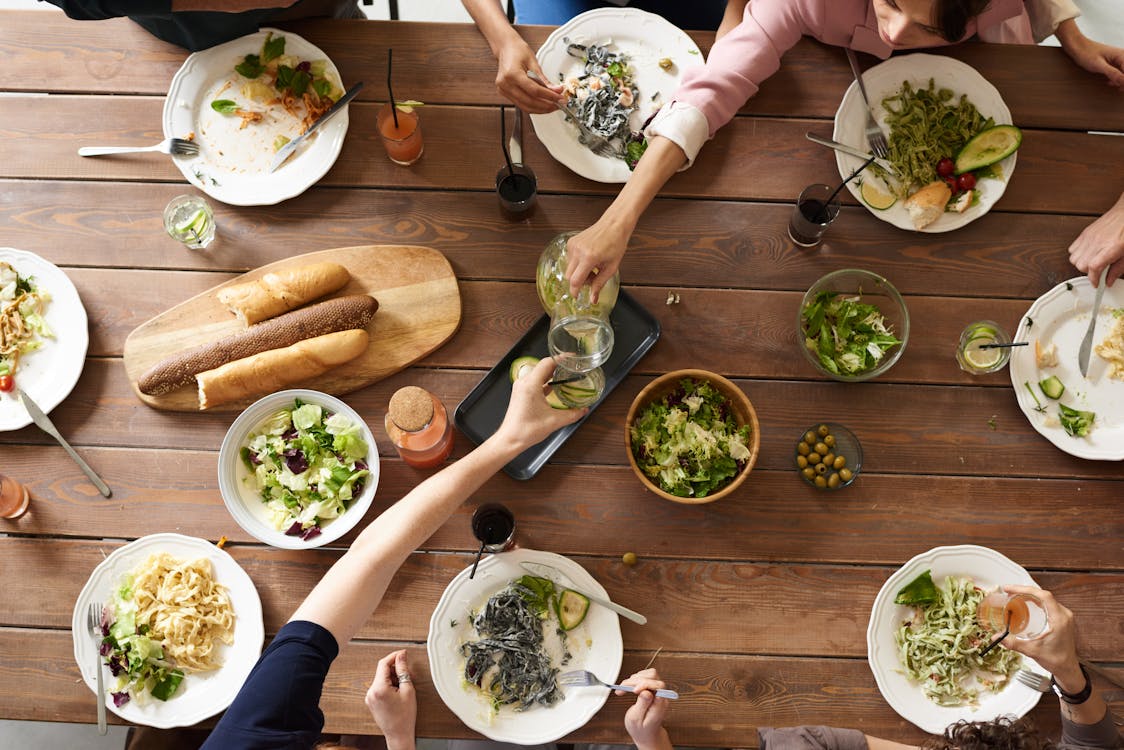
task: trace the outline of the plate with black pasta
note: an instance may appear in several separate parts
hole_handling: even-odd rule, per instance
[[[555,683],[558,673],[586,668],[606,682],[616,682],[623,658],[623,643],[617,614],[593,603],[579,621],[558,610],[566,582],[551,582],[554,588],[527,573],[521,564],[527,561],[554,567],[582,591],[609,599],[607,591],[579,564],[558,554],[526,549],[517,549],[483,559],[470,579],[471,566],[461,571],[449,584],[431,616],[427,650],[433,682],[444,703],[469,728],[493,740],[528,745],[552,742],[584,726],[603,707],[610,691],[594,687],[562,688]]]

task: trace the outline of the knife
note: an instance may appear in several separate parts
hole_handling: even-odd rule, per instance
[[[350,89],[302,134],[288,143],[277,152],[274,158],[269,171],[273,172],[312,134],[322,125],[344,108],[359,92],[364,86],[364,82],[358,82]]]
[[[586,597],[592,602],[597,604],[641,625],[646,624],[647,618],[639,613],[603,598],[579,590],[573,587],[571,582],[563,572],[549,565],[524,561],[520,563],[524,569],[537,576],[553,580],[562,584],[572,591]]]
[[[892,171],[892,167],[886,160],[879,158],[875,158],[874,154],[838,142],[831,139],[820,137],[810,132],[806,132],[806,138],[815,143],[822,145],[863,160],[874,158],[879,165]]]
[[[41,429],[56,440],[79,466],[104,497],[110,497],[112,493],[109,487],[77,453],[62,436],[46,415],[29,396],[17,388],[16,395],[27,411],[34,423]]]
[[[1096,322],[1106,283],[1109,266],[1107,264],[1102,271],[1095,295],[1090,321],[1084,338],[1079,349],[1079,368],[1083,377],[1087,377]]]

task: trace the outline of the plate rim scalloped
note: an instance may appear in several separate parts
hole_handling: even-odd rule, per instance
[[[153,700],[142,707],[134,700],[119,708],[109,699],[106,708],[127,721],[157,728],[169,728],[193,725],[226,709],[231,703],[260,656],[265,637],[260,598],[254,582],[240,565],[225,551],[203,539],[174,533],[156,533],[139,538],[113,551],[94,568],[76,599],[71,625],[74,656],[83,682],[96,695],[96,676],[92,668],[94,654],[92,637],[86,627],[86,608],[97,594],[106,601],[118,578],[154,552],[165,551],[183,558],[192,554],[205,556],[213,562],[216,579],[229,589],[236,616],[235,643],[231,646],[219,645],[224,651],[224,664],[216,672],[186,677],[184,684],[190,686],[189,680],[207,680],[208,690],[200,693],[201,705],[184,711],[186,704],[176,702],[188,696],[179,694],[166,702]],[[107,693],[113,679],[105,673]],[[238,673],[229,673],[236,657]]]
[[[880,125],[887,131],[880,103],[886,89],[871,85],[869,75],[896,77],[898,86],[905,79],[915,83],[921,79],[936,78],[938,87],[943,85],[939,77],[951,71],[968,77],[979,90],[973,92],[955,91],[956,95],[966,93],[985,117],[991,116],[997,124],[1013,124],[1010,110],[996,87],[968,64],[951,57],[927,53],[913,53],[891,57],[864,71],[864,80]],[[946,213],[935,222],[919,230],[914,227],[900,201],[886,210],[874,210],[862,200],[858,181],[848,182],[847,188],[861,206],[877,218],[905,231],[928,233],[941,233],[956,230],[985,215],[1002,196],[1014,172],[1017,152],[1000,161],[1004,178],[981,181],[978,188],[982,192],[980,203],[969,208],[962,214]],[[832,139],[867,151],[869,147],[861,140],[862,125],[853,125],[855,132],[845,131],[844,117],[851,114],[851,124],[866,116],[852,114],[855,110],[866,112],[856,81],[851,81],[834,116]],[[861,159],[836,151],[835,158],[841,179],[847,177],[863,163]],[[918,68],[928,71],[923,75],[915,75],[913,71]],[[980,105],[981,96],[995,99]],[[988,106],[995,106],[995,111],[985,111]],[[904,66],[905,70],[899,73],[895,70]]]
[[[683,71],[703,64],[705,60],[702,50],[689,34],[661,16],[632,6],[594,8],[575,16],[552,32],[536,52],[536,56],[549,80],[558,72],[551,63],[564,37],[593,36],[600,38],[613,35],[611,30],[604,33],[583,29],[589,25],[601,24],[618,25],[622,31],[637,23],[654,24],[669,36],[663,41],[655,40],[654,44],[690,45],[684,49],[687,65],[676,60],[676,72],[670,85],[658,87],[665,104],[681,83]],[[554,159],[580,176],[602,183],[626,183],[632,173],[623,160],[595,155],[576,141],[576,129],[564,122],[566,115],[559,110],[548,114],[531,114],[530,117],[537,137]]]
[[[226,204],[244,206],[273,205],[301,194],[314,185],[331,169],[340,154],[349,124],[349,112],[346,106],[318,131],[316,135],[272,174],[274,178],[268,182],[275,190],[261,192],[256,190],[251,194],[244,188],[222,184],[207,184],[192,168],[195,157],[173,156],[172,160],[188,182],[216,200]],[[306,50],[296,53],[302,57],[325,60],[342,84],[342,78],[334,62],[318,47],[291,31],[264,26],[259,31],[189,55],[173,77],[163,106],[162,125],[165,138],[185,136],[185,128],[178,127],[180,110],[191,113],[190,106],[179,106],[185,92],[201,96],[207,89],[185,88],[195,74],[204,75],[212,68],[222,67],[230,71],[237,56],[257,52],[266,33],[285,35],[288,52],[291,39]],[[191,114],[189,131],[197,130],[198,116]],[[216,78],[209,74],[202,85],[208,88]]]
[[[608,699],[609,691],[591,691],[568,693],[563,703],[547,708],[537,708],[521,713],[507,712],[494,721],[485,721],[478,711],[483,704],[463,688],[459,656],[455,665],[445,657],[455,638],[444,625],[449,619],[449,608],[466,602],[454,602],[465,588],[470,590],[467,597],[478,605],[513,579],[526,574],[519,562],[527,561],[552,565],[566,574],[574,585],[595,595],[609,598],[607,591],[584,567],[567,557],[551,552],[522,548],[517,548],[481,559],[474,581],[468,578],[472,565],[465,567],[447,585],[431,616],[426,646],[432,681],[445,706],[469,728],[497,741],[528,745],[552,742],[584,726],[602,707]],[[616,679],[623,662],[623,643],[618,615],[604,608],[592,604],[587,617],[591,629],[597,628],[595,643],[607,638],[611,659],[598,658],[596,664],[570,664],[574,668],[589,668],[603,678]],[[543,717],[542,711],[555,712],[573,700],[573,717],[558,722],[558,713],[551,713],[551,721],[535,721]],[[529,729],[512,730],[512,723],[531,725]]]
[[[51,295],[44,315],[56,338],[45,340],[43,347],[25,357],[16,373],[16,384],[30,396],[47,415],[72,393],[83,371],[89,342],[88,315],[74,284],[62,269],[33,252],[10,247],[0,247],[0,260],[11,264],[21,276],[31,275],[41,278],[43,291]],[[62,358],[61,379],[52,381],[54,389],[46,393],[38,388],[39,379],[32,379],[30,387],[23,384],[19,373],[46,368],[47,364],[38,359],[51,350],[57,353],[50,358],[53,364],[57,359]],[[31,417],[17,400],[6,394],[0,400],[0,432],[20,429],[33,423]],[[60,325],[62,317],[67,317],[66,325]],[[11,418],[6,419],[5,410]]]
[[[942,707],[932,702],[897,669],[899,662],[894,640],[892,623],[906,616],[910,608],[892,603],[897,591],[926,568],[935,569],[940,562],[961,558],[994,565],[994,570],[1008,574],[1011,578],[1000,581],[984,580],[984,584],[1019,583],[1037,585],[1026,569],[995,550],[978,545],[964,544],[936,547],[914,556],[888,577],[875,597],[867,630],[867,661],[880,692],[887,703],[903,718],[929,733],[942,734],[947,726],[962,718],[972,721],[986,721],[1004,714],[1024,715],[1037,704],[1042,694],[1012,679],[1000,692],[987,696],[977,711],[972,711],[970,706]],[[988,577],[989,573],[953,566],[953,570],[937,573],[933,577],[957,574]],[[909,691],[910,702],[899,692],[903,687]],[[891,617],[891,610],[897,613],[898,617]],[[1031,665],[1033,660],[1023,657]]]

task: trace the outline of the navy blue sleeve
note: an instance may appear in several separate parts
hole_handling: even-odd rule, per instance
[[[324,723],[323,714],[318,705],[327,673],[340,648],[331,633],[318,624],[305,621],[292,621],[283,626],[257,663],[233,702],[203,745],[204,750],[235,748],[243,750],[290,748],[311,748],[318,739]]]
[[[149,16],[167,18],[171,18],[171,0],[46,0],[63,10],[70,18],[81,20],[102,20],[110,18],[126,16],[141,17]]]

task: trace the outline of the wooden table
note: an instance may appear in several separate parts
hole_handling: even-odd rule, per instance
[[[996,84],[1026,134],[1015,178],[993,212],[954,234],[925,235],[895,230],[849,200],[820,249],[793,248],[784,231],[794,196],[808,183],[835,178],[834,156],[804,140],[806,129],[826,135],[850,74],[840,51],[805,40],[688,172],[676,176],[641,223],[621,270],[626,288],[662,322],[660,342],[532,482],[494,478],[406,563],[382,606],[331,669],[323,700],[328,732],[375,732],[361,698],[379,656],[405,644],[420,673],[420,736],[469,736],[429,685],[424,650],[429,614],[450,578],[470,560],[469,514],[480,501],[504,501],[517,512],[520,544],[575,557],[622,603],[648,613],[647,627],[624,621],[625,676],[651,659],[683,695],[667,724],[681,745],[753,746],[757,725],[834,724],[911,742],[922,736],[883,702],[866,662],[865,631],[873,598],[887,576],[911,556],[938,545],[970,543],[991,547],[1019,562],[1078,615],[1083,655],[1124,675],[1124,464],[1073,459],[1037,435],[1017,407],[1006,372],[976,378],[959,371],[952,354],[962,326],[989,317],[1012,331],[1031,300],[1075,273],[1065,257],[1068,243],[1124,190],[1124,140],[1083,131],[1124,129],[1124,97],[1073,66],[1058,49],[978,46],[949,50]],[[461,280],[464,324],[452,341],[410,370],[346,397],[376,432],[384,469],[371,519],[425,476],[397,460],[381,426],[389,395],[404,383],[425,386],[453,407],[541,313],[532,281],[538,253],[556,232],[588,226],[607,205],[616,188],[581,179],[553,160],[529,131],[524,154],[539,176],[541,202],[531,219],[514,223],[500,218],[492,181],[501,159],[493,58],[472,26],[374,22],[309,22],[290,27],[331,55],[346,81],[366,80],[340,160],[317,186],[278,207],[216,207],[220,239],[208,252],[184,251],[162,234],[161,208],[186,186],[167,158],[80,159],[78,145],[156,143],[165,91],[186,54],[123,20],[79,24],[54,13],[4,12],[0,30],[0,243],[35,252],[64,268],[78,288],[90,317],[90,346],[83,378],[52,419],[115,490],[103,500],[59,447],[35,427],[0,434],[2,470],[29,484],[34,505],[19,521],[0,522],[0,572],[6,603],[0,619],[0,717],[16,719],[92,722],[95,703],[74,665],[69,624],[76,593],[102,556],[130,539],[167,530],[232,542],[229,549],[258,585],[272,635],[340,551],[289,552],[257,545],[232,521],[218,493],[215,458],[231,415],[161,413],[139,403],[128,386],[120,357],[127,333],[162,310],[247,269],[300,252],[367,243],[425,244],[446,253]],[[758,407],[763,438],[759,463],[737,495],[712,505],[682,506],[661,501],[643,489],[626,464],[621,423],[633,396],[657,374],[696,365],[733,377]],[[887,275],[905,296],[914,322],[907,352],[892,370],[874,382],[844,385],[820,379],[799,353],[794,321],[801,293],[822,274],[842,267],[865,267]],[[830,418],[848,424],[863,441],[866,463],[859,482],[844,492],[824,495],[802,484],[791,467],[793,440],[808,423]],[[388,162],[373,127],[388,45],[394,45],[396,91],[424,102],[425,157],[408,170]],[[624,700],[613,699],[573,740],[623,741]],[[1048,695],[1033,714],[1041,725],[1056,728],[1056,701]],[[523,32],[535,48],[550,30],[529,26]],[[640,555],[635,568],[619,562],[626,550]]]

